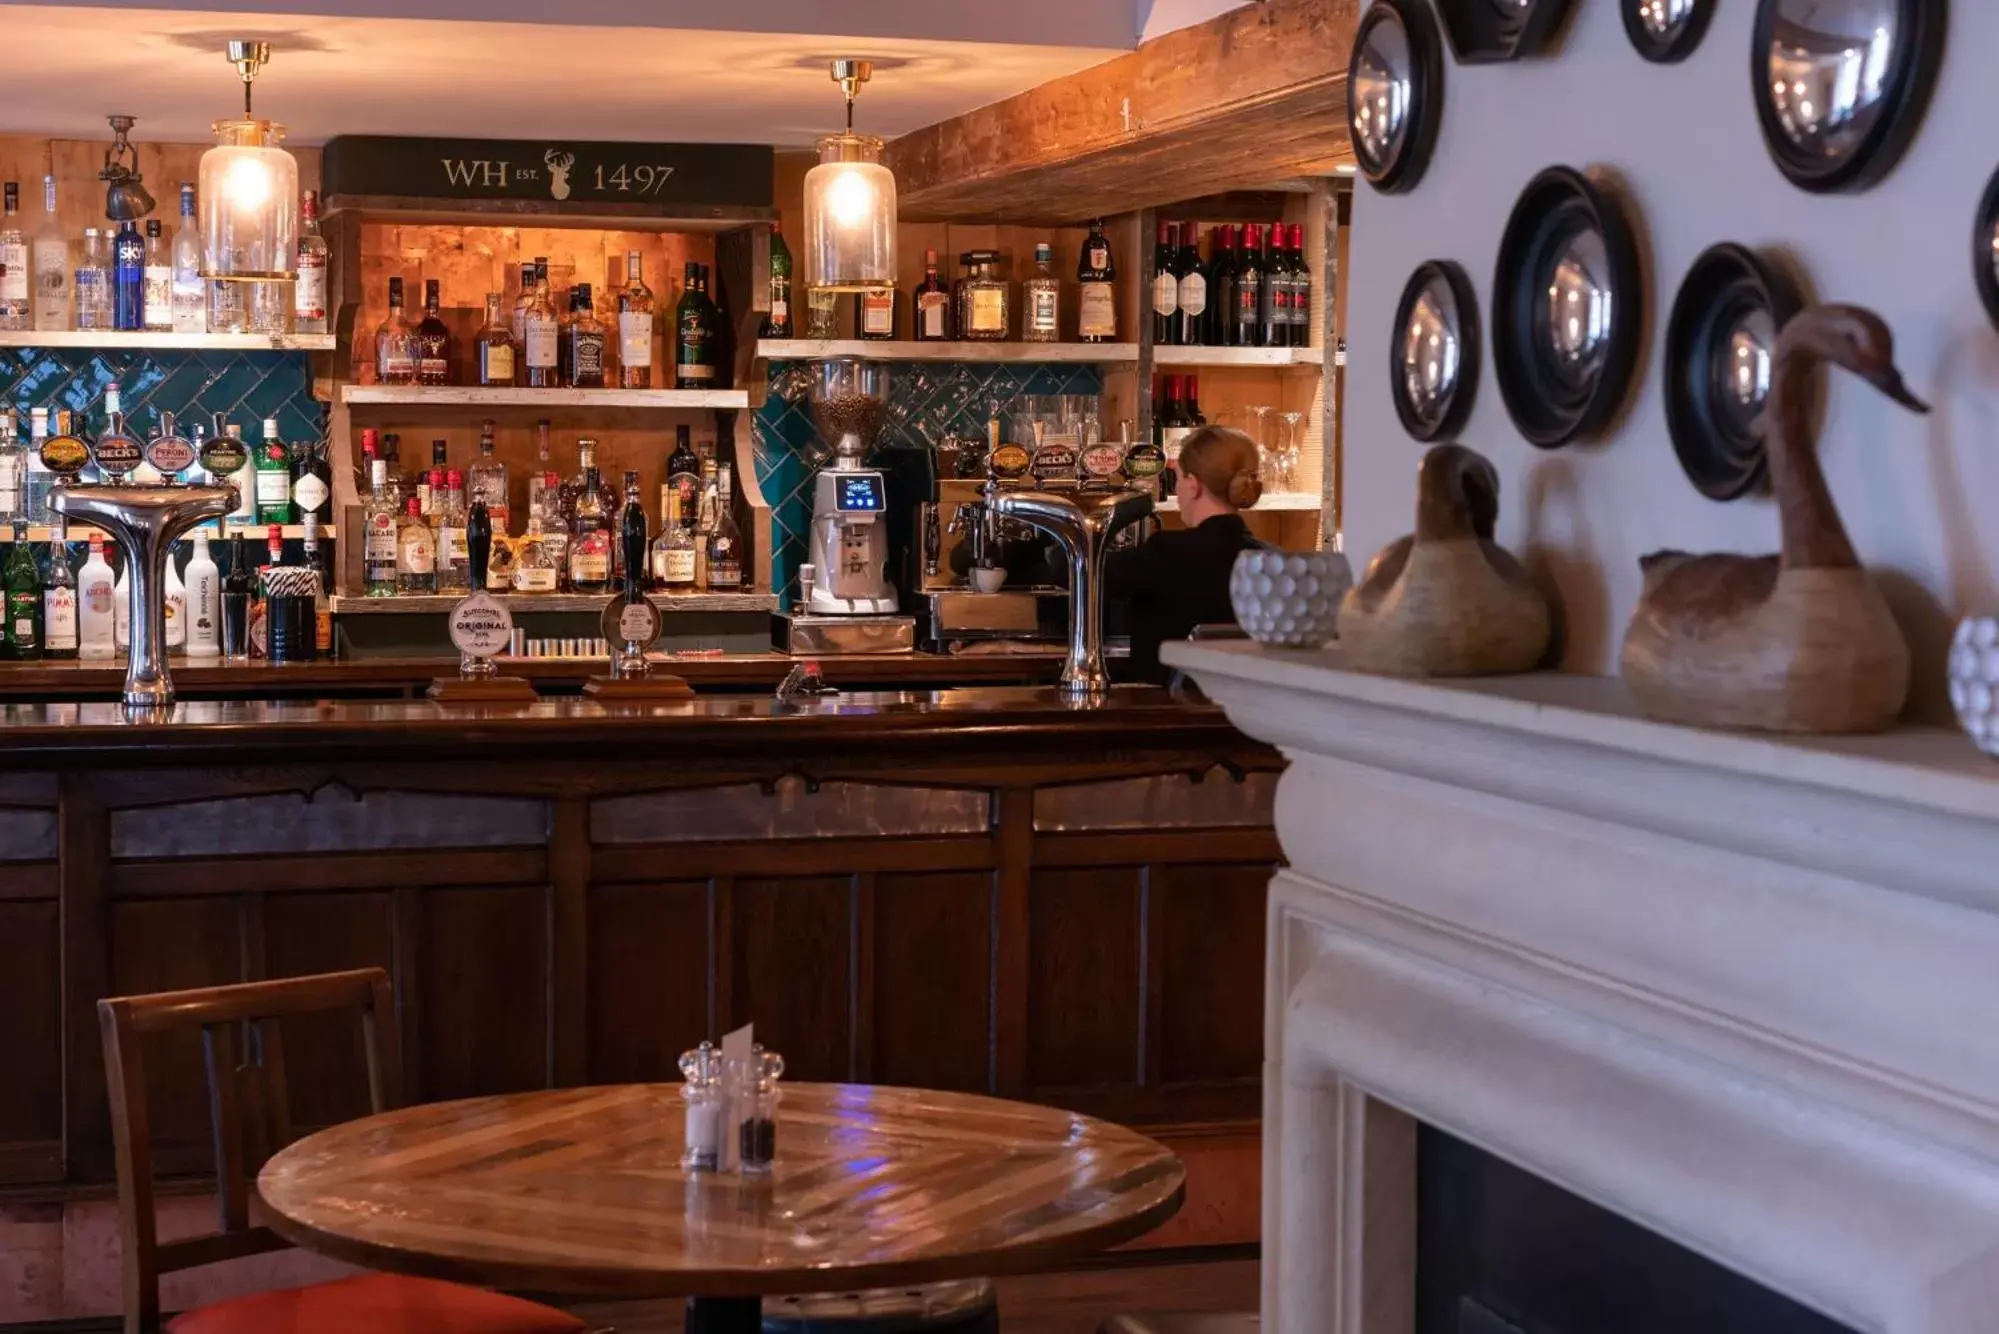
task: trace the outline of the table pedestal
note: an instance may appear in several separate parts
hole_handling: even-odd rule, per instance
[[[687,1302],[685,1334],[760,1334],[762,1321],[760,1298],[716,1298],[690,1297]]]

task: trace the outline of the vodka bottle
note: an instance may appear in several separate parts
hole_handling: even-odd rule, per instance
[[[208,306],[205,281],[202,277],[203,243],[196,216],[196,197],[194,184],[183,183],[180,188],[180,222],[175,234],[172,250],[172,270],[171,319],[173,331],[183,333],[205,333],[208,329]]]
[[[71,284],[71,260],[68,240],[57,213],[56,178],[51,174],[44,178],[44,220],[33,241],[35,327],[42,331],[67,331],[73,327],[73,290]]]

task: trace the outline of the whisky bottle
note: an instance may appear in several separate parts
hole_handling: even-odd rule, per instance
[[[484,327],[480,330],[477,341],[478,376],[481,386],[506,387],[515,384],[515,342],[500,314],[502,293],[489,293],[486,299],[486,314]]]
[[[517,352],[524,348],[526,312],[533,303],[535,264],[531,261],[519,264],[519,287],[511,312],[509,331]]]
[[[642,252],[632,249],[627,254],[627,281],[618,296],[619,383],[622,388],[646,389],[652,386],[652,348],[655,305],[652,293],[642,279]]]
[[[696,544],[693,532],[686,522],[679,495],[675,492],[669,496],[669,508],[659,536],[652,545],[653,578],[661,591],[669,593],[691,592],[695,589]]]
[[[425,302],[424,317],[416,328],[417,382],[426,385],[439,386],[451,383],[451,341],[449,329],[442,319],[439,310],[439,280],[428,278],[425,282]]]
[[[415,383],[417,376],[416,333],[404,315],[402,278],[390,278],[388,285],[389,313],[377,330],[375,337],[375,372],[378,383],[390,385],[405,385]]]
[[[678,424],[675,433],[676,444],[667,462],[667,482],[662,492],[661,511],[663,515],[677,497],[679,511],[690,524],[696,516],[701,480],[701,461],[691,445],[691,428],[685,424]]]
[[[567,555],[568,584],[572,591],[580,593],[601,593],[609,590],[612,564],[612,518],[594,456],[595,441],[578,441],[584,460],[581,482],[574,494],[569,519],[569,545]]]
[[[513,572],[513,587],[515,591],[525,593],[552,593],[557,591],[559,580],[558,561],[543,530],[542,520],[538,514],[528,518],[526,535],[519,544]]]
[[[572,315],[566,327],[567,383],[575,388],[604,388],[606,384],[605,360],[607,329],[594,315],[592,287],[587,283],[578,283],[572,291]]]
[[[675,313],[676,379],[681,389],[703,389],[715,387],[717,383],[715,333],[700,287],[700,265],[692,262],[685,265],[683,293]]]
[[[559,383],[557,374],[558,322],[548,294],[545,261],[536,260],[532,294],[523,316],[522,351],[522,383],[531,388],[555,388]]]

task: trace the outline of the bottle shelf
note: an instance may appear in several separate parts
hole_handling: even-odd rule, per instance
[[[269,525],[252,523],[230,523],[219,536],[211,529],[207,529],[212,541],[228,540],[240,531],[248,540],[260,542],[266,538]],[[73,543],[86,542],[92,534],[102,531],[93,525],[77,523],[66,525],[66,541]],[[42,542],[50,540],[52,528],[35,525],[27,528],[27,537],[30,542]],[[306,535],[304,525],[288,524],[282,526],[282,534],[285,539],[300,540]],[[320,526],[318,532],[319,540],[330,543],[336,540],[334,528],[329,524]],[[10,534],[6,528],[0,526],[0,541],[6,540]],[[191,532],[179,541],[191,543],[193,536]]]
[[[1275,512],[1307,512],[1320,510],[1326,502],[1319,494],[1304,492],[1266,492],[1252,509],[1250,513]],[[1156,504],[1156,511],[1166,513],[1175,513],[1178,509],[1177,502],[1170,498]]]
[[[881,361],[934,362],[1129,364],[1138,361],[1137,343],[1031,343],[1027,342],[789,339],[759,339],[756,354],[760,359],[778,361],[807,361],[834,358],[856,358]]]
[[[0,348],[97,349],[212,351],[333,351],[337,343],[333,334],[199,334],[155,332],[0,330]]]
[[[347,406],[466,407],[492,409],[511,407],[540,409],[602,407],[662,410],[721,409],[748,409],[748,395],[746,390],[618,389],[541,389],[516,387],[367,385],[342,385],[340,398]]]
[[[1155,346],[1153,350],[1154,366],[1162,368],[1221,368],[1240,367],[1279,368],[1314,374],[1323,370],[1326,354],[1323,348],[1275,347]]]
[[[664,613],[715,612],[769,612],[777,609],[777,597],[766,589],[734,592],[701,592],[649,595],[649,600]],[[456,593],[375,597],[335,594],[329,600],[331,612],[337,615],[423,614],[432,615],[449,613],[464,596]],[[612,598],[612,594],[536,594],[510,593],[498,594],[513,613],[599,613]]]

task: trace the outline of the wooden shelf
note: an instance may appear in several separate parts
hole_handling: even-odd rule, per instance
[[[408,224],[429,224],[460,227],[489,226],[516,228],[605,230],[630,232],[719,233],[778,220],[777,210],[768,207],[725,205],[715,206],[599,203],[584,204],[522,199],[467,199],[331,194],[322,199],[322,222],[337,213],[355,214],[367,220]]]
[[[22,331],[0,330],[0,348],[37,348],[62,349],[220,351],[332,351],[337,344],[333,334],[195,334],[164,332],[69,331]]]
[[[1249,513],[1278,512],[1307,512],[1320,510],[1325,502],[1323,497],[1313,493],[1291,492],[1266,492]],[[1156,511],[1167,513],[1177,512],[1177,502],[1169,498],[1156,504]]]
[[[851,358],[895,362],[1053,363],[1078,364],[1135,364],[1139,347],[1134,343],[1051,343],[959,341],[760,339],[755,353],[759,359],[779,361],[807,361],[831,358]]]
[[[213,530],[209,530],[211,542],[226,541],[240,531],[250,540],[261,543],[265,539],[269,525],[247,522],[237,523],[231,522],[219,537]],[[92,534],[102,531],[93,525],[80,523],[66,524],[66,541],[74,543],[87,541]],[[27,529],[28,541],[41,542],[49,540],[51,528],[35,524]],[[282,536],[287,539],[302,539],[306,532],[302,525],[288,524],[282,526]],[[330,543],[337,539],[332,524],[320,526],[318,536],[321,541]],[[193,537],[191,532],[179,540],[191,546]],[[8,530],[0,527],[0,541],[7,538]]]
[[[615,389],[541,389],[514,387],[363,385],[342,385],[341,401],[350,407],[368,406],[508,408],[619,408],[661,410],[747,409],[749,396],[745,390]]]
[[[1241,367],[1278,368],[1316,374],[1324,369],[1325,351],[1319,348],[1278,347],[1272,348],[1192,346],[1158,346],[1153,349],[1154,364],[1158,367],[1220,368]]]
[[[650,601],[664,613],[690,612],[771,612],[777,608],[777,597],[769,591],[650,594]],[[462,598],[462,594],[410,595],[375,597],[336,594],[330,598],[330,610],[337,615],[382,614],[447,614]],[[513,613],[600,613],[612,594],[500,594]]]

